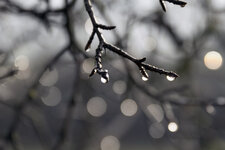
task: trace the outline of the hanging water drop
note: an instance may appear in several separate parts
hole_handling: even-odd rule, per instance
[[[101,72],[99,73],[101,76],[101,82],[103,83],[107,83],[109,81],[109,77],[108,70],[101,70]]]
[[[149,80],[148,79],[147,77],[143,76],[142,75],[142,80],[145,81]]]
[[[84,51],[88,52],[90,51],[90,48],[89,48]]]
[[[107,79],[106,79],[102,77],[101,78],[101,82],[103,83],[107,83]]]
[[[174,81],[175,79],[175,77],[171,76],[167,75],[169,76],[166,76],[167,80],[170,81]]]

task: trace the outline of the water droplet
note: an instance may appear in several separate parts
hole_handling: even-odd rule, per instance
[[[90,48],[89,48],[84,51],[88,52],[90,51]]]
[[[175,79],[175,77],[171,76],[166,76],[167,80],[170,81],[174,81]]]
[[[107,79],[106,79],[102,77],[101,78],[101,82],[103,83],[107,83]]]
[[[145,81],[149,80],[148,79],[147,77],[143,76],[142,75],[142,80]]]
[[[168,130],[171,132],[176,132],[178,129],[179,128],[177,123],[174,122],[170,122],[168,125]]]

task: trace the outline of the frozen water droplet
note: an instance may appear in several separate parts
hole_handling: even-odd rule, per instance
[[[170,76],[166,76],[167,80],[170,81],[174,81],[175,79],[175,77]]]
[[[142,75],[142,80],[145,81],[149,80],[148,79],[147,77],[143,76]]]
[[[107,79],[106,79],[102,77],[101,78],[101,82],[103,83],[107,83]]]

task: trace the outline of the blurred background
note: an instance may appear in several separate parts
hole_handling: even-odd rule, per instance
[[[140,72],[135,65],[114,53],[106,50],[103,55],[103,67],[109,70],[110,80],[107,84],[102,83],[99,74],[89,78],[89,74],[95,66],[95,50],[98,44],[96,36],[88,53],[83,50],[92,30],[91,22],[85,9],[83,0],[0,0],[0,6],[0,150],[7,150],[150,150],[225,150],[225,144],[225,72],[223,60],[225,55],[225,0],[188,0],[184,8],[165,2],[167,13],[163,12],[158,0],[94,0],[93,7],[98,23],[109,25],[115,25],[117,29],[110,31],[102,31],[106,41],[119,47],[138,58],[146,57],[148,63],[178,73],[180,77],[176,79],[148,71],[150,80],[143,81]]]

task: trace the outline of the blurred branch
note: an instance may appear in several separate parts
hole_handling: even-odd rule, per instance
[[[73,84],[72,91],[69,102],[68,102],[66,111],[64,120],[63,121],[61,128],[59,132],[59,135],[55,144],[52,148],[52,150],[58,150],[62,149],[63,143],[64,145],[66,140],[67,140],[69,132],[71,128],[73,117],[73,116],[75,109],[76,105],[76,101],[78,98],[79,94],[78,93],[80,92],[74,93],[75,89],[77,91],[79,91],[80,77],[80,67],[81,63],[75,56],[73,57],[76,65],[75,66],[75,76]]]
[[[146,60],[146,58],[138,59],[132,56],[123,50],[113,45],[108,43],[104,40],[103,36],[99,30],[99,29],[106,30],[110,30],[115,29],[115,26],[108,26],[100,24],[97,22],[92,9],[92,5],[90,1],[91,0],[84,0],[86,11],[87,11],[90,18],[93,26],[93,30],[91,35],[85,47],[85,50],[88,50],[91,46],[91,44],[93,40],[95,35],[97,35],[99,42],[98,48],[96,50],[95,60],[97,65],[96,66],[92,71],[90,75],[91,76],[97,73],[104,79],[104,82],[108,82],[109,80],[108,70],[102,68],[102,54],[105,49],[107,49],[129,60],[138,66],[139,70],[143,77],[143,80],[148,80],[148,75],[146,71],[147,70],[170,76],[175,78],[179,76],[174,72],[165,70],[151,65],[143,62],[147,61]]]
[[[4,3],[5,1],[5,5],[1,6],[0,7],[0,11],[6,12],[5,11],[20,13],[23,13],[28,14],[36,18],[44,24],[47,28],[50,27],[50,20],[48,19],[48,15],[50,14],[54,14],[63,13],[68,9],[66,8],[72,7],[74,5],[75,1],[73,0],[69,3],[65,7],[57,9],[52,9],[49,7],[47,7],[47,9],[43,11],[34,10],[36,9],[34,8],[30,9],[26,9],[19,5],[15,3],[10,0],[3,0]],[[49,1],[46,1],[47,5],[49,5],[48,2]]]
[[[151,22],[155,24],[156,25],[158,26],[156,27],[160,27],[167,31],[171,37],[171,38],[178,46],[182,46],[183,45],[183,41],[177,34],[168,22],[165,20],[164,15],[162,12],[158,12],[158,11],[153,14],[156,16],[152,17],[148,17],[151,15],[149,14],[144,17],[140,19],[140,21],[145,22]]]
[[[0,76],[0,80],[2,80],[6,78],[10,77],[14,75],[19,71],[15,69],[13,69],[7,72],[7,73],[2,76]]]
[[[13,136],[16,131],[17,128],[21,120],[21,119],[23,112],[23,111],[29,103],[30,102],[31,102],[33,98],[32,97],[30,94],[30,91],[34,89],[38,86],[39,82],[39,80],[45,71],[54,64],[55,64],[58,59],[68,50],[68,45],[61,50],[60,51],[56,56],[52,58],[44,68],[39,75],[36,80],[30,88],[29,88],[25,97],[25,100],[16,106],[15,107],[15,114],[14,119],[10,127],[9,128],[8,132],[5,137],[5,138],[11,145],[15,145],[13,144],[17,142],[14,140],[14,136]]]

